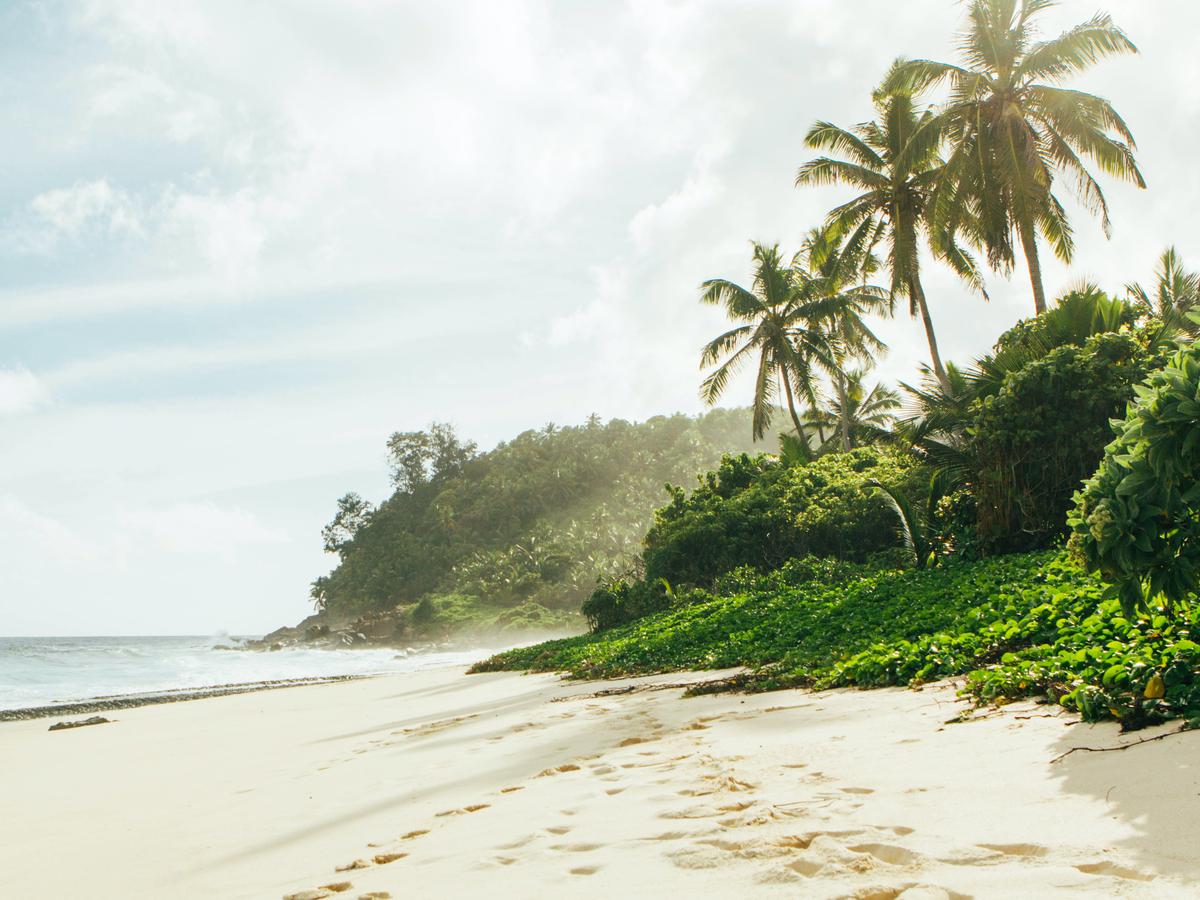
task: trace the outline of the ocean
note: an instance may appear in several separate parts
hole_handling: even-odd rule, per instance
[[[166,636],[108,637],[0,637],[0,710],[86,701],[101,697],[284,679],[396,673],[472,662],[487,654],[482,650],[404,654],[394,649],[323,650],[299,648],[268,652],[218,650],[216,645],[232,643],[231,637]]]

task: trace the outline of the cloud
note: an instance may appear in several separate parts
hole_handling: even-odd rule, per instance
[[[59,238],[78,239],[89,229],[96,229],[101,233],[138,235],[142,232],[140,216],[132,199],[125,192],[114,189],[105,177],[91,181],[76,183],[68,187],[54,189],[40,193],[30,200],[29,207],[36,220],[44,227],[33,239],[33,243],[47,249],[53,248]]]
[[[29,412],[48,401],[49,393],[45,386],[33,373],[22,367],[7,369],[0,369],[0,415],[16,415]]]
[[[569,4],[472,0],[446,4],[376,0],[282,6],[226,0],[85,0],[77,4],[16,5],[7,23],[23,55],[14,73],[0,243],[6,274],[0,308],[0,414],[31,414],[0,441],[0,492],[22,505],[9,524],[71,549],[62,559],[15,550],[7,573],[39,599],[24,609],[83,607],[71,598],[105,593],[95,621],[127,610],[127,628],[176,631],[202,611],[229,628],[271,627],[307,611],[305,586],[324,564],[318,535],[336,496],[352,488],[377,497],[387,489],[381,450],[385,435],[448,417],[484,445],[544,422],[697,410],[698,348],[726,326],[720,310],[697,304],[698,285],[709,277],[750,278],[750,239],[778,243],[789,253],[845,192],[792,188],[807,128],[818,117],[849,125],[870,115],[869,87],[897,53],[950,59],[963,8],[950,0],[889,0]],[[1198,67],[1184,34],[1200,29],[1200,7],[1184,2],[1106,1],[1143,50],[1142,57],[1106,63],[1079,84],[1111,97],[1137,134],[1152,192],[1107,187],[1117,231],[1110,244],[1084,215],[1076,219],[1080,255],[1071,272],[1046,259],[1048,291],[1090,272],[1110,287],[1147,275],[1160,245],[1175,241],[1186,259],[1200,260],[1190,216],[1200,194],[1184,148],[1200,139],[1199,93],[1180,75]],[[964,361],[1030,308],[1024,275],[990,280],[991,304],[982,303],[930,260],[926,286],[946,358]],[[878,326],[892,349],[876,373],[889,380],[910,379],[926,351],[920,325],[902,315]],[[1072,3],[1055,7],[1056,27],[1081,17]],[[731,384],[727,402],[743,402],[749,387]],[[1139,85],[1161,81],[1173,89],[1146,93]]]
[[[145,549],[151,548],[172,553],[229,556],[256,545],[286,542],[286,536],[279,531],[265,526],[250,512],[236,507],[225,508],[210,502],[186,502],[159,509],[143,509],[126,511],[118,516],[118,523],[127,530],[125,540]]]

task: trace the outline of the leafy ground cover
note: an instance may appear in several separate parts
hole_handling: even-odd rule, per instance
[[[1092,719],[1114,718],[1131,728],[1178,716],[1200,726],[1200,610],[1195,609],[1125,618],[1097,576],[1087,574],[1064,554],[1050,551],[954,563],[929,571],[902,571],[882,561],[866,565],[810,560],[794,561],[767,576],[743,570],[724,577],[711,592],[695,590],[678,597],[673,608],[612,630],[507,651],[477,665],[476,672],[509,669],[566,672],[575,677],[609,677],[680,670],[749,666],[752,673],[733,685],[754,691],[806,685],[812,687],[910,685],[954,675],[967,675],[965,693],[981,702],[1001,702],[1023,696],[1045,696]]]

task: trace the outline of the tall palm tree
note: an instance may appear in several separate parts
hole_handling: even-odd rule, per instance
[[[864,280],[874,267],[869,248],[869,229],[865,224],[847,235],[838,226],[812,230],[790,264],[784,264],[778,247],[754,243],[755,274],[751,289],[724,279],[713,279],[702,284],[701,302],[723,306],[730,318],[739,324],[711,341],[702,351],[701,367],[717,366],[702,382],[701,397],[709,404],[715,403],[727,386],[730,376],[757,354],[752,424],[755,440],[765,435],[781,388],[797,436],[807,446],[809,437],[799,414],[797,402],[817,403],[820,375],[840,372],[847,359],[861,359],[884,346],[867,326],[864,317],[887,307],[886,291]]]
[[[1029,272],[1037,313],[1045,312],[1046,304],[1038,246],[1039,235],[1060,259],[1069,263],[1074,251],[1073,233],[1065,211],[1053,190],[1058,177],[1070,178],[1084,207],[1100,217],[1106,236],[1111,230],[1106,198],[1086,164],[1088,160],[1108,175],[1146,186],[1134,158],[1135,141],[1128,127],[1106,99],[1057,85],[1109,55],[1136,53],[1136,46],[1102,13],[1050,40],[1039,40],[1032,21],[1055,0],[969,0],[967,28],[960,42],[963,65],[921,60],[902,62],[890,77],[888,88],[918,92],[939,83],[949,86],[949,98],[933,124],[951,142],[945,174],[935,198],[934,220],[950,234],[961,230],[971,242],[985,247],[992,267],[1007,270],[1014,264],[1014,237],[1020,241]]]
[[[892,309],[891,297],[885,289],[867,282],[880,266],[872,251],[874,224],[865,220],[851,231],[847,222],[834,221],[809,232],[795,261],[804,295],[823,302],[823,312],[815,318],[815,325],[827,336],[832,358],[819,361],[820,366],[829,377],[839,405],[848,407],[849,374],[854,363],[872,364],[876,354],[887,348],[866,323],[869,314],[890,314]],[[823,421],[819,418],[814,422],[823,449],[827,449]],[[819,391],[809,390],[805,396],[813,409],[820,403]],[[838,422],[843,449],[848,449],[849,437]]]
[[[841,387],[827,409],[816,408],[806,411],[807,418],[814,423],[820,422],[834,433],[823,449],[831,449],[835,442],[844,451],[888,434],[896,412],[901,405],[899,395],[881,383],[875,384],[868,390],[865,384],[866,371],[860,368],[845,372],[841,378]]]
[[[712,406],[725,391],[730,376],[757,355],[752,422],[754,440],[762,438],[771,422],[780,384],[797,436],[807,444],[807,436],[797,410],[795,388],[812,392],[813,360],[832,363],[832,348],[827,335],[813,324],[815,313],[823,311],[802,294],[796,269],[782,260],[778,245],[769,246],[754,242],[755,273],[751,289],[724,279],[711,279],[702,285],[701,302],[723,306],[729,318],[739,324],[712,340],[702,350],[701,367],[717,366],[702,382],[701,398]]]
[[[1164,325],[1171,331],[1183,331],[1194,336],[1200,329],[1197,323],[1188,317],[1188,313],[1200,305],[1200,274],[1187,270],[1173,245],[1166,249],[1160,257],[1154,273],[1153,295],[1138,283],[1127,284],[1126,290],[1140,313],[1161,319]]]
[[[934,233],[926,228],[926,206],[944,168],[939,152],[941,136],[931,112],[919,110],[909,92],[875,93],[877,120],[845,129],[828,122],[816,122],[805,139],[809,147],[838,154],[841,158],[823,156],[805,163],[797,174],[796,185],[844,184],[861,193],[830,212],[829,221],[851,229],[866,221],[872,222],[874,238],[885,241],[891,278],[890,296],[908,298],[910,316],[922,318],[934,372],[944,383],[946,377],[920,273],[920,238],[924,230],[935,252],[974,287],[982,291],[981,279],[973,260],[950,241],[934,241]]]

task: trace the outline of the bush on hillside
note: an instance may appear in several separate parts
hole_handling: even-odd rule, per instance
[[[908,685],[966,673],[967,693],[984,703],[1044,695],[1090,720],[1113,718],[1132,728],[1174,717],[1200,725],[1200,626],[1200,607],[1170,622],[1163,616],[1121,617],[1115,600],[1105,600],[1105,585],[1062,553],[1042,552],[951,563],[934,569],[902,571],[887,565],[859,565],[831,560],[801,560],[769,574],[740,570],[720,580],[732,592],[718,595],[696,590],[671,608],[611,630],[507,651],[475,666],[477,671],[524,669],[567,672],[577,677],[613,677],[677,670],[749,666],[755,670],[724,685],[753,690],[798,686],[814,687]]]
[[[1073,547],[1078,550],[1089,569],[1102,573],[1116,588],[1127,613],[1138,607],[1147,608],[1159,596],[1176,605],[1194,599],[1200,570],[1200,348],[1192,346],[1175,354],[1165,369],[1155,373],[1137,389],[1138,398],[1117,428],[1117,438],[1109,445],[1098,470],[1077,495],[1071,518]]]
[[[646,536],[643,556],[647,582],[663,579],[675,586],[708,586],[722,574],[746,565],[761,570],[776,568],[788,560],[808,556],[860,560],[897,544],[895,519],[869,484],[873,479],[904,492],[916,503],[922,503],[928,490],[928,475],[914,459],[898,451],[876,446],[823,456],[808,464],[789,467],[767,457],[730,456],[689,495],[681,488],[671,488],[671,503],[657,512],[654,525]]]
[[[1133,396],[1133,386],[1161,363],[1161,355],[1147,350],[1134,332],[1107,332],[1090,337],[1082,346],[1065,345],[1007,375],[999,392],[980,401],[968,432],[977,473],[973,489],[977,506],[979,540],[992,552],[1014,552],[1050,546],[1066,533],[1066,513],[1075,489],[1094,471],[1112,434],[1110,422]]]

